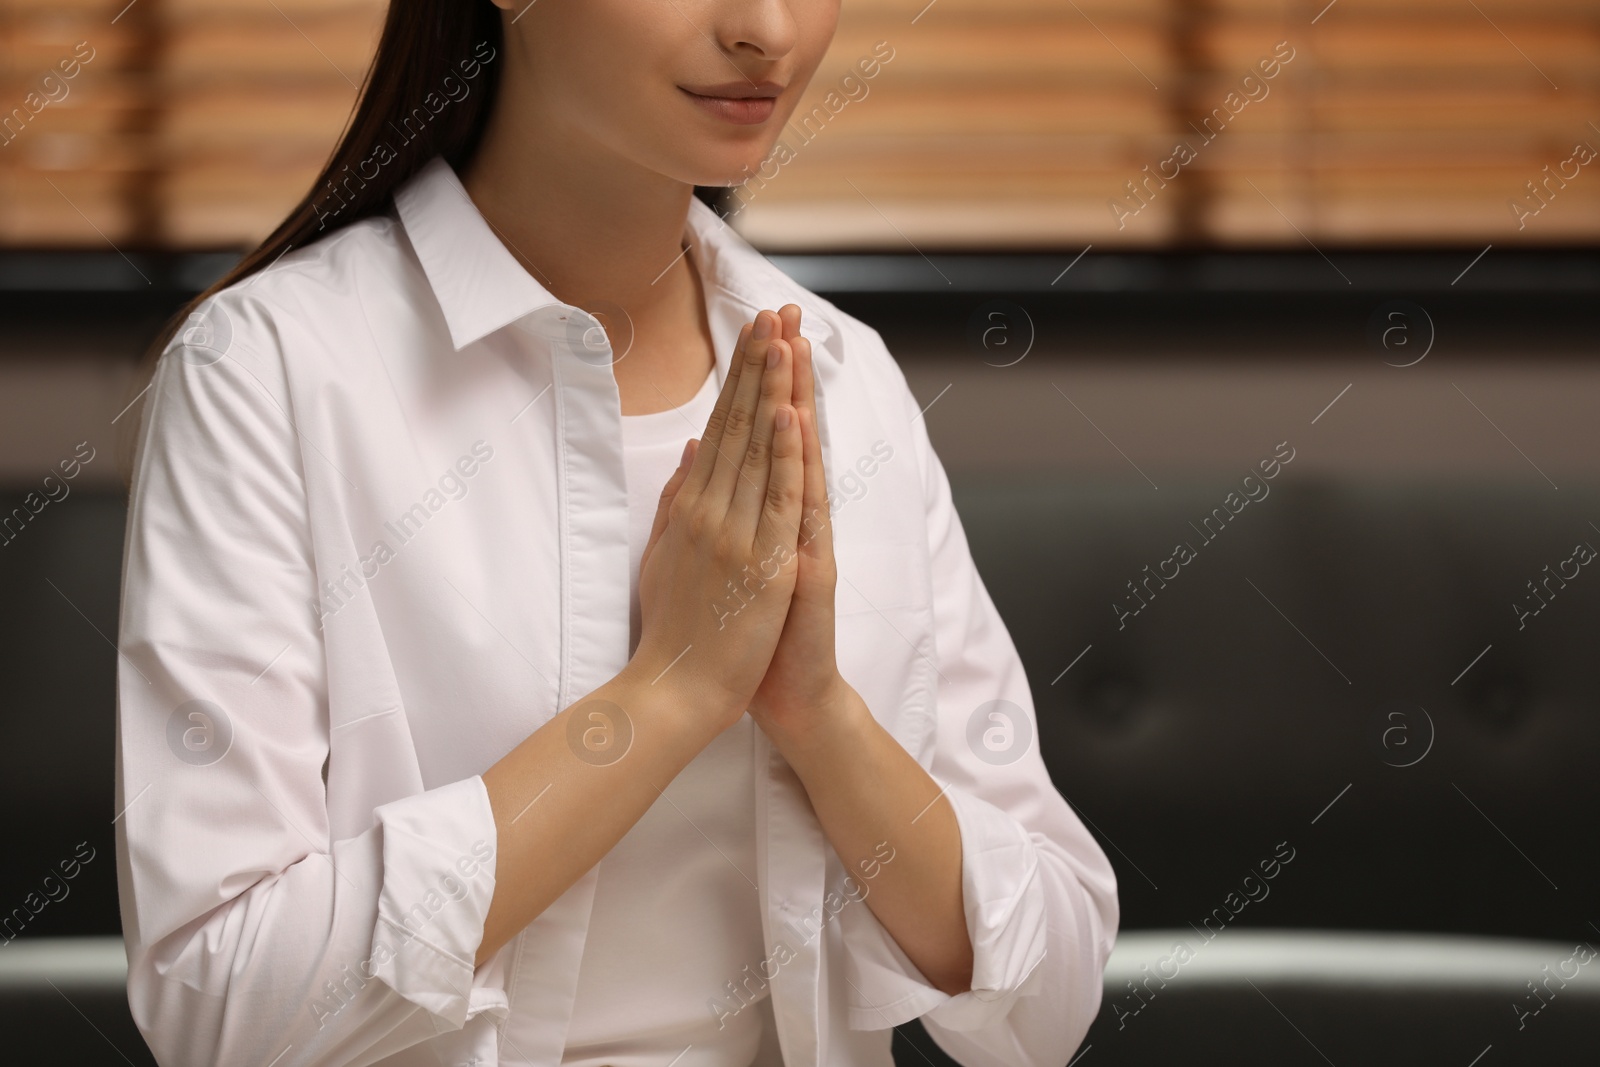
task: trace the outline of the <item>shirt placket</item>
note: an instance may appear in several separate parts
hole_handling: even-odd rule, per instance
[[[765,973],[770,975],[773,1016],[787,1067],[820,1067],[823,1038],[822,979],[825,933],[819,924],[825,891],[827,841],[800,778],[764,733],[758,733],[755,774],[758,876],[758,887],[768,952]],[[813,366],[819,445],[830,486],[836,481],[826,395],[836,369],[832,359],[817,351]],[[812,348],[842,343],[837,333],[830,330]],[[814,529],[814,524],[802,521],[802,537]]]
[[[617,389],[610,364],[611,351],[591,316],[565,305],[549,305],[530,314],[511,327],[521,333],[527,358],[550,360],[552,404],[544,410],[554,413],[558,496],[551,530],[529,532],[529,536],[555,536],[560,547],[559,611],[561,642],[558,711],[606,682],[626,665],[629,633],[628,524]],[[597,881],[597,869],[591,869],[516,938],[509,979],[510,1016],[501,1032],[503,1062],[555,1067],[561,1062]]]

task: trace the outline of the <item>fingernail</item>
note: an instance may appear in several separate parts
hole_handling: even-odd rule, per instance
[[[780,352],[776,344],[772,343],[768,347],[766,359],[766,368],[772,368],[776,366],[780,357]]]
[[[761,340],[766,339],[771,335],[770,319],[764,311],[759,313],[755,320],[752,336],[754,340]]]
[[[791,423],[792,413],[790,408],[786,406],[780,406],[776,412],[775,421],[776,429],[780,431],[787,429]]]
[[[678,469],[682,470],[689,460],[691,448],[694,438],[689,438],[685,443],[679,462]]]

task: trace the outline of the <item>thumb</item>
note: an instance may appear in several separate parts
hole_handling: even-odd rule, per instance
[[[692,466],[700,441],[696,438],[690,438],[686,443],[678,466],[665,485],[661,494],[651,531],[641,558],[641,569],[669,522],[669,509]]]

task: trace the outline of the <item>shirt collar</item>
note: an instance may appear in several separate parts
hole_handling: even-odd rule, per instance
[[[453,168],[437,155],[394,193],[397,213],[443,313],[454,347],[459,350],[544,306],[563,304],[519,263],[474,205]],[[700,198],[692,196],[684,233],[706,286],[715,286],[748,309],[751,318],[761,307],[775,310],[790,301],[802,307],[802,333],[813,341],[813,351],[842,363],[843,352],[829,306],[776,267],[735,232]]]

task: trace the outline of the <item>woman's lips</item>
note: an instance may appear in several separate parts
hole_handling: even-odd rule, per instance
[[[775,107],[775,99],[768,97],[737,98],[704,96],[679,88],[687,97],[712,115],[736,124],[758,124],[766,121],[771,115]]]

